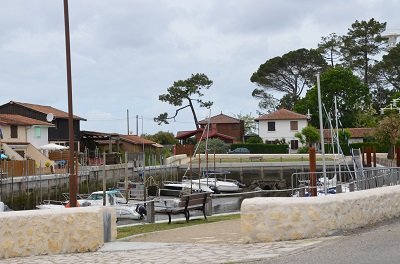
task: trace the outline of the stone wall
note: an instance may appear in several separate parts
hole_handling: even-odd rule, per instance
[[[0,258],[6,258],[35,255],[67,253],[96,251],[99,247],[103,245],[105,237],[111,237],[111,240],[115,240],[117,234],[115,210],[113,208],[101,207],[83,207],[81,208],[55,209],[53,210],[36,210],[5,212],[0,213]],[[104,225],[103,219],[111,218],[109,224]],[[107,235],[103,232],[109,230]]]
[[[355,192],[324,196],[299,198],[291,197],[274,197],[245,199],[242,204],[241,209],[241,228],[243,234],[249,242],[265,242],[285,240],[291,240],[318,237],[331,235],[342,230],[348,230],[379,222],[391,218],[400,216],[400,186],[385,187]]]

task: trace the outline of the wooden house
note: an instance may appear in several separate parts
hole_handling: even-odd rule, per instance
[[[218,138],[229,144],[234,143],[238,143],[243,142],[244,134],[244,121],[225,115],[221,113],[221,114],[211,117],[210,120],[205,119],[198,122],[200,128],[196,130],[188,131],[182,131],[178,132],[176,138],[182,142],[180,143],[185,143],[188,138],[195,137],[196,141],[199,141],[207,137],[207,132],[205,130],[209,121],[210,125],[208,132],[208,138]]]
[[[53,117],[51,123],[55,126],[49,127],[48,132],[48,141],[52,143],[56,143],[62,145],[68,146],[69,137],[68,118],[68,113],[50,106],[46,106],[34,104],[11,101],[7,103],[0,106],[0,114],[7,114],[18,115],[46,122],[49,117]],[[78,116],[74,115],[73,117],[74,133],[74,139],[76,143],[75,149],[79,149],[80,131],[80,121],[85,121],[87,120]]]

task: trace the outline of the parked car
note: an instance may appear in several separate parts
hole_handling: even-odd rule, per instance
[[[250,153],[249,149],[245,148],[237,148],[233,150],[231,150],[227,153],[232,154],[248,154]]]

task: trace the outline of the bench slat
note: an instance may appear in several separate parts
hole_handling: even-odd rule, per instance
[[[178,214],[182,213],[185,214],[186,221],[188,222],[190,217],[189,210],[202,210],[203,212],[204,217],[207,221],[207,219],[205,211],[205,204],[209,201],[211,193],[203,192],[205,193],[198,193],[192,194],[182,195],[178,204],[176,207],[162,207],[157,210],[157,213],[164,213],[168,214],[169,219],[169,223],[171,223],[171,214]]]

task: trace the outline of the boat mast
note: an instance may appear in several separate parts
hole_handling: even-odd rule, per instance
[[[336,137],[337,148],[338,152],[338,157],[340,154],[340,150],[339,134],[338,123],[338,115],[337,102],[337,98],[335,95],[334,99],[335,113]],[[338,166],[339,175],[338,179],[340,183],[342,181],[341,176],[341,165],[339,161],[339,167]],[[339,156],[338,159],[339,160]]]
[[[324,191],[325,195],[327,195],[326,176],[326,171],[325,152],[324,142],[323,129],[322,109],[321,96],[320,81],[320,77],[319,73],[316,75],[317,79],[317,83],[318,99],[319,119],[320,126],[321,148],[323,165],[323,169],[324,187]]]
[[[211,113],[211,109],[209,109],[209,115],[207,121],[207,125],[206,130],[207,128],[206,137],[205,147],[206,163],[206,171],[207,183],[207,187],[208,185],[208,175],[209,171],[208,164],[208,145],[209,131],[210,125]]]

